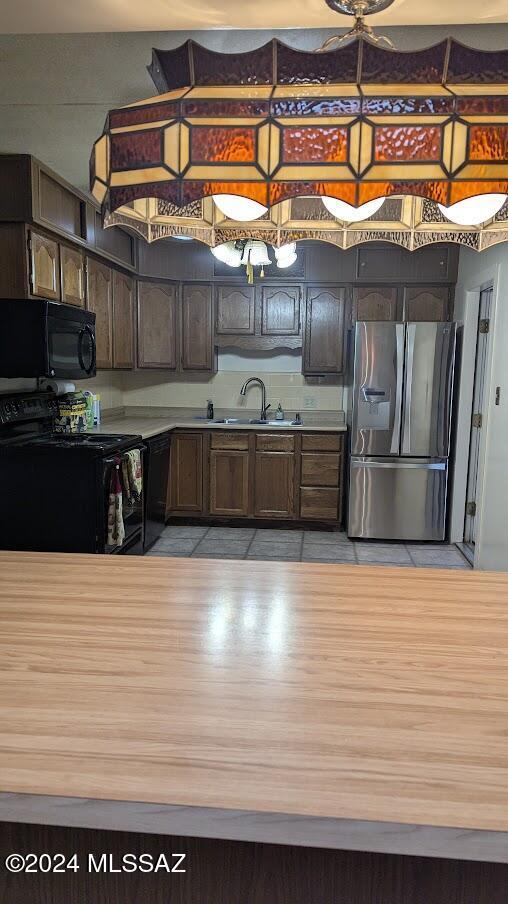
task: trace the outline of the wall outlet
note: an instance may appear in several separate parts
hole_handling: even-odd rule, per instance
[[[315,397],[313,396],[304,396],[304,409],[316,409],[317,407],[317,402]]]

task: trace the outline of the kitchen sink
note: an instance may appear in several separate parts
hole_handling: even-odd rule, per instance
[[[213,424],[236,425],[248,425],[271,426],[285,427],[294,426],[301,426],[303,422],[292,420],[274,420],[248,419],[236,418],[232,417],[209,419],[200,416],[193,418],[196,420],[206,421],[208,423]]]

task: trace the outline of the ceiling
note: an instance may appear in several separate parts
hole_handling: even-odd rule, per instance
[[[278,0],[259,0],[249,3],[239,3],[235,0],[187,0],[181,3],[176,0],[117,0],[83,0],[79,4],[66,0],[16,0],[16,2],[0,4],[0,33],[77,33],[240,28],[272,29],[305,27],[312,28],[348,28],[353,23],[349,17],[336,14],[328,8],[323,0]],[[401,0],[400,0],[396,0],[391,7],[368,19],[373,26],[477,24],[508,23],[508,0]]]

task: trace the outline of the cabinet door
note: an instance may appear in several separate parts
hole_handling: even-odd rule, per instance
[[[210,514],[234,517],[247,517],[249,513],[249,451],[221,450],[212,449],[210,453]]]
[[[295,506],[295,484],[294,480],[295,470],[295,454],[279,452],[257,452],[255,456],[255,464],[254,511],[255,517],[266,518],[294,518]]]
[[[96,339],[97,369],[104,369],[113,368],[112,322],[113,315],[112,302],[112,274],[111,269],[95,259],[89,258],[87,262],[87,308],[96,314]]]
[[[61,296],[60,287],[59,247],[57,242],[31,231],[30,236],[30,272],[31,294],[52,300],[59,300]]]
[[[113,279],[113,364],[115,368],[132,369],[134,365],[134,342],[133,319],[134,295],[134,280],[130,277],[114,270]]]
[[[216,335],[254,335],[255,329],[255,303],[254,288],[247,286],[238,287],[234,286],[218,286],[216,290]]]
[[[355,292],[354,316],[357,321],[396,321],[398,317],[397,292],[397,288],[392,286],[383,286],[379,287],[359,287]]]
[[[177,309],[178,291],[176,286],[145,282],[140,282],[138,286],[138,368],[162,368],[175,371],[177,367]]]
[[[341,287],[309,287],[307,291],[306,318],[305,327],[303,357],[303,374],[309,374],[342,373],[344,364],[344,353],[345,289]]]
[[[61,282],[61,298],[62,302],[80,307],[84,307],[85,303],[85,286],[84,257],[80,250],[61,245],[60,250]]]
[[[195,433],[174,433],[172,438],[170,456],[170,473],[168,507],[168,512],[188,512],[200,515],[203,511],[203,433],[197,432]]]
[[[404,301],[404,321],[448,321],[451,317],[450,290],[448,286],[406,287]]]
[[[198,284],[194,285],[184,284],[182,290],[181,341],[181,366],[183,370],[213,371],[214,367],[213,342],[213,320],[212,289],[211,285]]]
[[[298,335],[300,331],[300,287],[294,286],[281,288],[264,286],[261,289],[261,331],[263,335]]]

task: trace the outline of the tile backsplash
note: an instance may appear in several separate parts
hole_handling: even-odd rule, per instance
[[[247,376],[259,376],[266,385],[267,400],[275,411],[280,400],[283,409],[294,412],[307,410],[330,411],[343,409],[343,388],[342,384],[328,385],[309,384],[301,374],[258,371],[220,371],[209,379],[184,377],[168,380],[164,374],[141,372],[123,374],[123,406],[162,406],[206,408],[207,399],[211,399],[218,409],[255,409],[260,406],[261,399],[260,390],[255,385],[248,389],[245,397],[240,396],[240,389]]]
[[[217,409],[235,410],[240,409],[256,410],[261,404],[260,389],[255,386],[249,388],[245,397],[240,396],[240,387],[249,376],[259,376],[266,385],[267,399],[275,412],[280,400],[283,409],[289,412],[320,411],[341,411],[344,407],[344,389],[339,377],[332,385],[307,382],[300,372],[278,372],[275,368],[279,363],[287,367],[289,362],[274,361],[274,371],[266,371],[266,362],[258,362],[253,359],[249,368],[243,364],[236,369],[222,369],[210,378],[196,374],[170,376],[161,371],[118,372],[100,370],[95,378],[76,382],[76,389],[88,389],[100,395],[102,409],[111,409],[130,406],[177,407],[206,409],[207,400],[211,399]],[[0,392],[36,389],[35,380],[6,380],[0,380]],[[234,366],[234,359],[228,366]]]

